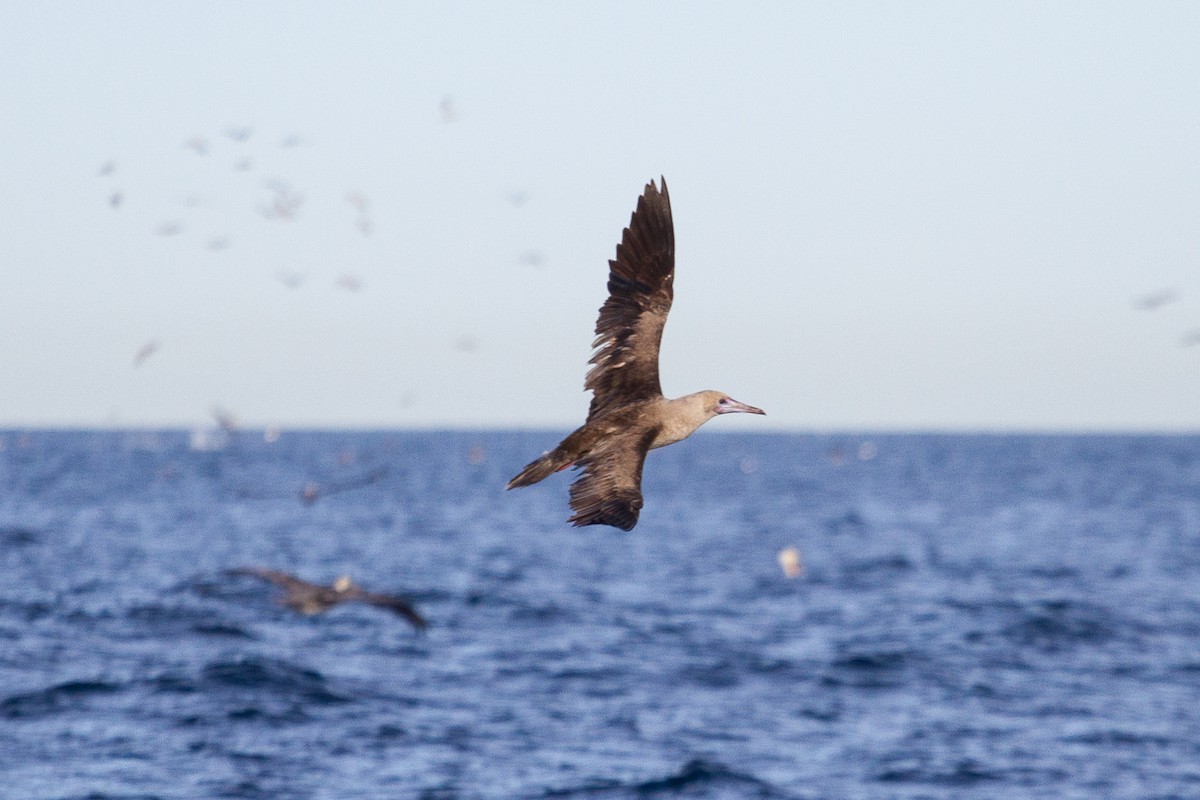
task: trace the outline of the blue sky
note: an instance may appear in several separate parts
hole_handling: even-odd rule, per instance
[[[663,341],[663,384],[668,396],[713,387],[768,410],[768,418],[720,420],[723,429],[1188,430],[1200,429],[1200,345],[1184,344],[1200,324],[1200,5],[1184,3],[165,3],[56,4],[14,1],[0,5],[0,152],[5,153],[0,188],[0,426],[202,425],[219,406],[249,426],[574,426],[587,411],[582,383],[609,259],[646,180],[666,175],[672,193],[677,241],[676,303]],[[1169,290],[1171,302],[1143,311],[1137,298]]]

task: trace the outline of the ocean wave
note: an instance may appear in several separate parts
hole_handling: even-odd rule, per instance
[[[25,547],[39,543],[44,533],[35,529],[17,525],[19,526],[0,526],[0,547],[9,548]]]
[[[1050,651],[1085,644],[1104,644],[1114,639],[1118,635],[1113,612],[1098,605],[1067,600],[1039,601],[1022,609],[1018,619],[1004,627],[1001,632],[1004,637],[1019,645]]]
[[[125,685],[96,680],[76,680],[61,683],[43,689],[10,695],[0,700],[0,719],[35,719],[86,707],[89,700],[95,697],[116,694],[127,688]]]
[[[754,775],[737,771],[717,762],[699,758],[689,760],[674,772],[662,777],[630,782],[614,780],[599,780],[577,787],[549,790],[541,794],[542,798],[622,798],[626,797],[649,798],[663,796],[683,796],[700,800],[705,798],[733,796],[747,800],[782,800],[793,797]]]
[[[930,764],[926,756],[904,758],[875,772],[872,776],[874,780],[883,783],[912,783],[954,787],[965,787],[990,782],[1002,781],[1005,775],[1000,771],[989,768],[974,759],[967,758],[958,760],[949,765]]]
[[[246,658],[229,661],[219,661],[206,665],[201,672],[204,687],[219,690],[253,690],[321,705],[346,703],[351,701],[351,697],[332,691],[328,686],[325,677],[317,671],[297,666],[284,661],[264,658]]]
[[[870,648],[859,646],[852,649],[845,649],[829,663],[820,680],[823,685],[835,687],[844,686],[865,689],[899,688],[905,684],[906,674],[915,656],[909,649],[890,647]]]
[[[214,619],[210,610],[177,605],[144,604],[129,609],[125,615],[126,619],[136,624],[138,633],[149,636],[177,636],[195,633],[204,636],[253,640],[257,637],[241,626],[234,623]]]

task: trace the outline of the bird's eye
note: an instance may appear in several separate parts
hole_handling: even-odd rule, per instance
[[[723,398],[718,401],[719,406],[720,405],[726,405],[727,403],[727,398]]]

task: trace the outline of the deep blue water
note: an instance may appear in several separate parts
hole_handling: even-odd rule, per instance
[[[503,492],[505,480],[558,439],[553,433],[284,433],[276,443],[239,431],[221,450],[192,450],[186,432],[7,432],[0,439],[0,797],[23,798],[867,798],[1200,798],[1200,436],[701,435],[648,457],[642,520],[634,532],[567,526],[566,474],[529,489]],[[310,619],[281,608],[271,587],[224,573],[241,565],[272,566],[326,582],[345,572],[367,587],[406,594],[432,622],[424,635],[377,608],[347,605]],[[790,581],[775,560],[785,545],[801,550],[806,574]],[[308,481],[333,491],[306,505],[299,494]]]

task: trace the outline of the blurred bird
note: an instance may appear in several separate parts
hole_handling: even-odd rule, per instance
[[[192,150],[198,155],[203,156],[207,154],[209,147],[208,141],[199,136],[195,136],[188,139],[185,143],[185,147]]]
[[[356,601],[383,608],[403,617],[417,629],[425,629],[429,624],[412,606],[400,597],[366,591],[355,584],[349,577],[344,575],[328,586],[311,583],[290,574],[272,569],[253,567],[242,567],[229,572],[234,575],[255,577],[283,588],[286,592],[280,602],[287,607],[302,614],[315,615],[323,612],[336,605],[346,602]]]
[[[265,184],[266,188],[272,192],[274,196],[270,206],[260,208],[262,215],[268,219],[280,219],[289,220],[294,219],[304,200],[304,196],[292,188],[287,182],[277,179],[273,179]]]
[[[290,289],[297,289],[304,281],[306,276],[294,271],[286,270],[278,273],[277,278],[283,285]]]
[[[1177,293],[1174,289],[1166,288],[1161,290],[1135,298],[1134,305],[1139,310],[1152,311],[1180,299]]]
[[[232,140],[239,143],[243,143],[249,140],[253,133],[253,128],[249,127],[245,127],[231,126],[225,130],[225,135]]]
[[[237,430],[238,426],[238,422],[235,416],[226,409],[218,405],[214,405],[210,410],[212,416],[220,428],[227,433],[231,433]]]
[[[545,258],[542,252],[537,250],[526,250],[521,252],[518,258],[518,262],[524,266],[530,266],[536,268],[540,268],[544,266]]]
[[[134,357],[133,362],[133,367],[139,367],[159,349],[159,343],[157,340],[149,340],[138,350]]]
[[[453,348],[460,352],[469,354],[477,352],[480,346],[478,339],[469,335],[464,335],[455,339],[453,343]]]
[[[356,292],[360,291],[363,287],[363,282],[358,276],[348,273],[340,276],[336,279],[336,284],[347,291]]]

